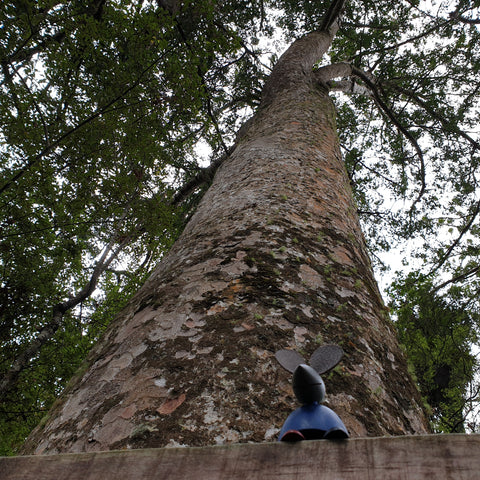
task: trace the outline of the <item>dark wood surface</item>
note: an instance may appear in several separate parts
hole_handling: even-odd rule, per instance
[[[423,479],[437,480],[450,479],[480,479],[480,435],[431,435],[421,436],[387,437],[352,439],[344,441],[309,441],[292,444],[281,443],[243,444],[197,448],[176,448],[133,450],[45,456],[0,457],[0,480],[6,480],[125,480],[170,479],[213,480],[217,479],[242,480],[260,479],[345,480],[378,479],[382,480]]]

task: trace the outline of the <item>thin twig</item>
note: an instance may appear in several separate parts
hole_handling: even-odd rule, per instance
[[[415,199],[410,208],[410,212],[412,212],[415,206],[420,200],[426,191],[425,172],[425,165],[423,153],[418,143],[411,133],[401,123],[397,118],[394,112],[386,105],[381,96],[376,85],[372,79],[371,76],[354,66],[352,66],[352,73],[362,79],[371,90],[376,104],[408,140],[415,150],[420,163],[420,173],[421,187],[416,199]]]
[[[434,268],[430,270],[429,275],[435,273],[447,260],[450,255],[454,249],[459,243],[464,235],[469,231],[475,219],[480,212],[480,199],[476,205],[471,215],[470,219],[467,223],[462,230],[459,235],[450,246],[437,264]]]
[[[434,293],[442,289],[448,285],[454,283],[464,280],[477,274],[480,270],[480,266],[475,266],[465,272],[462,273],[447,280],[436,286],[432,289],[433,294]]]
[[[446,118],[439,114],[433,109],[423,100],[416,94],[412,91],[404,88],[397,85],[393,85],[387,84],[387,86],[405,95],[418,105],[422,107],[426,111],[435,119],[441,123],[444,128],[448,129],[452,129],[452,125],[448,122]],[[476,150],[480,150],[480,143],[474,139],[456,125],[453,128],[454,132],[461,136],[471,144]]]

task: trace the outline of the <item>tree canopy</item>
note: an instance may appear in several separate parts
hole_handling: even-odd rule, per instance
[[[445,432],[464,429],[464,402],[478,399],[474,374],[478,365],[471,350],[477,339],[480,278],[479,184],[480,141],[478,131],[480,75],[480,1],[359,0],[326,2],[277,0],[253,1],[101,0],[69,1],[4,1],[0,9],[0,159],[0,265],[1,425],[2,453],[13,452],[84,359],[85,353],[178,235],[223,159],[231,153],[239,127],[259,105],[261,88],[284,43],[316,29],[337,8],[343,9],[342,22],[327,59],[318,59],[318,71],[329,67],[338,73],[328,86],[336,97],[338,130],[347,168],[371,252],[374,257],[414,239],[414,248],[390,291],[401,337],[410,356],[423,394],[432,407],[434,427]]]

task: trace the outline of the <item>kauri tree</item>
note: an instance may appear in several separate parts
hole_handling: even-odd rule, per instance
[[[1,286],[1,428],[6,432],[4,452],[15,448],[60,392],[93,343],[94,347],[66,390],[29,439],[24,451],[52,452],[272,439],[293,405],[288,376],[275,365],[275,350],[288,347],[311,352],[319,343],[338,343],[346,353],[344,361],[328,378],[329,401],[354,436],[428,432],[420,396],[407,371],[405,359],[375,283],[359,221],[360,216],[372,255],[415,237],[414,267],[428,277],[428,296],[414,293],[426,282],[398,280],[393,295],[402,340],[411,356],[422,396],[431,404],[434,427],[445,431],[449,414],[454,432],[464,429],[464,405],[477,363],[470,352],[477,328],[479,203],[476,192],[479,145],[475,129],[478,110],[478,5],[474,2],[365,1],[301,2],[131,1],[7,2],[1,7],[0,61],[2,68]],[[467,366],[461,379],[449,373],[459,351]],[[282,56],[264,54],[281,36],[289,46]],[[440,355],[442,331],[451,336],[448,361]],[[209,165],[201,167],[198,143],[209,146]],[[420,334],[429,347],[422,356],[414,348]],[[431,326],[438,311],[445,331]]]

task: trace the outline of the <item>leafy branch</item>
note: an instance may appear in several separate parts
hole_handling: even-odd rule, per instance
[[[100,107],[92,114],[71,128],[54,140],[49,142],[39,153],[31,157],[21,169],[3,185],[0,188],[0,195],[10,188],[44,157],[51,152],[57,147],[62,144],[62,142],[73,134],[103,115],[116,103],[123,99],[130,92],[138,86],[145,75],[150,71],[168,54],[169,50],[164,52],[144,69],[133,83],[104,105]]]
[[[432,274],[439,270],[446,262],[456,246],[458,246],[463,236],[469,231],[475,220],[480,212],[480,199],[476,204],[470,216],[469,220],[462,229],[460,233],[454,241],[443,255],[441,259],[436,263],[435,267],[430,270],[429,274]]]
[[[425,101],[420,98],[421,97],[411,90],[405,88],[393,83],[385,82],[387,86],[411,99],[415,103],[421,107],[434,119],[440,122],[445,131],[452,131],[466,140],[473,146],[475,150],[480,150],[480,143],[473,138],[456,124],[452,125],[447,119],[436,111]]]
[[[118,224],[117,231],[112,237],[110,241],[103,251],[94,268],[89,280],[82,289],[66,301],[55,305],[53,309],[51,320],[41,329],[36,337],[14,361],[9,370],[2,380],[0,380],[0,398],[3,398],[11,389],[20,375],[28,366],[33,358],[37,355],[40,350],[55,334],[61,326],[65,314],[83,302],[92,295],[96,287],[101,276],[124,248],[131,240],[132,236],[124,236],[119,243],[119,236],[118,231],[126,215],[126,211]]]
[[[472,267],[465,271],[456,275],[445,281],[435,286],[433,289],[434,293],[440,290],[451,284],[460,282],[468,279],[472,277],[477,275],[480,270],[480,265],[475,265],[477,266]]]
[[[421,184],[419,192],[416,198],[410,208],[410,212],[413,212],[415,206],[421,199],[426,191],[425,168],[425,164],[423,152],[414,136],[403,124],[399,119],[397,115],[386,103],[383,98],[377,85],[377,81],[374,76],[347,62],[344,62],[336,64],[328,65],[317,70],[316,75],[317,80],[323,84],[334,86],[337,91],[340,87],[344,87],[343,91],[347,93],[365,93],[365,88],[355,87],[354,77],[361,79],[370,95],[379,109],[397,128],[409,142],[413,146],[420,164],[420,180]],[[338,77],[348,77],[349,75],[353,78],[340,84],[331,81]]]

